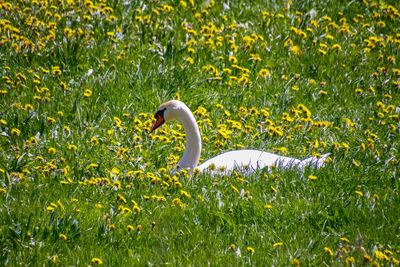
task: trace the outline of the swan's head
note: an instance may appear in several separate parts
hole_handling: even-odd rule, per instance
[[[186,107],[187,108],[185,104],[183,102],[176,100],[173,100],[166,102],[161,105],[160,106],[154,116],[156,120],[153,125],[150,131],[151,132],[152,132],[158,128],[163,124],[166,122],[171,121],[175,119],[179,116],[181,110]]]

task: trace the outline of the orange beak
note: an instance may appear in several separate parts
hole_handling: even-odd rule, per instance
[[[155,115],[156,120],[151,128],[150,132],[152,132],[161,126],[165,121],[163,117],[163,116],[157,114],[156,117]]]

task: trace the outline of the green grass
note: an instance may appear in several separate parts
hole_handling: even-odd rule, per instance
[[[399,4],[395,1],[327,1],[276,1],[272,3],[231,1],[229,5],[180,1],[85,2],[73,1],[2,1],[0,8],[0,264],[5,266],[32,265],[80,266],[102,264],[108,266],[162,265],[187,266],[248,266],[328,265],[383,266],[399,265],[400,253],[399,107],[400,71],[399,65],[400,29]],[[202,161],[224,151],[241,148],[254,148],[300,158],[331,152],[329,163],[322,169],[260,171],[247,177],[239,173],[224,176],[169,174],[184,150],[183,130],[178,123],[165,125],[153,135],[149,133],[155,111],[161,102],[180,97],[195,113],[203,138]]]

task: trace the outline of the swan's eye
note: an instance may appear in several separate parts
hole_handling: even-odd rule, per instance
[[[166,109],[166,108],[159,110],[155,113],[154,118],[156,119],[160,118],[158,117],[164,118],[164,113]]]

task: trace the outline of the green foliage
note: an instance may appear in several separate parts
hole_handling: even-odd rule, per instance
[[[153,265],[281,266],[294,265],[399,265],[400,249],[399,111],[400,70],[398,66],[400,42],[400,15],[397,1],[282,1],[248,3],[244,1],[163,1],[0,1],[0,262],[2,266],[59,264],[63,266],[98,265],[114,266]],[[323,169],[261,171],[248,176],[238,173],[223,176],[171,174],[185,146],[183,128],[177,123],[164,126],[154,134],[149,133],[155,111],[161,103],[174,98],[182,99],[195,113],[203,138],[202,161],[224,151],[243,148],[254,148],[299,158],[331,153]]]

